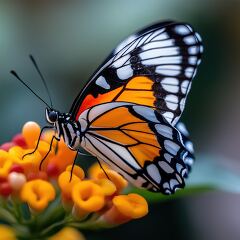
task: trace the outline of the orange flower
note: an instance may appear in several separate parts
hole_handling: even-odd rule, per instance
[[[25,123],[22,129],[22,134],[29,148],[35,148],[36,144],[37,139],[38,140],[40,133],[41,129],[39,125],[37,123],[30,121],[26,123]]]
[[[21,191],[20,197],[22,201],[27,202],[31,209],[36,210],[34,211],[39,212],[43,210],[48,206],[49,202],[55,199],[55,191],[53,186],[48,182],[40,179],[36,179],[28,182],[24,185]]]
[[[78,231],[76,229],[69,227],[65,227],[56,234],[53,236],[47,239],[50,240],[85,240],[84,236]]]
[[[23,158],[24,155],[33,151],[33,149],[24,149],[18,146],[14,146],[16,147],[12,147],[9,151],[9,155],[10,154],[13,160],[13,164],[14,163],[21,165],[24,169],[24,171],[26,174],[30,172],[37,171],[39,170],[39,166],[42,159],[42,157],[38,150],[37,150],[32,154],[27,155]]]
[[[114,171],[109,169],[106,169],[105,172],[101,171],[100,170],[96,176],[97,179],[108,179],[113,182],[117,189],[117,192],[121,192],[123,189],[127,187],[128,183],[121,175]]]
[[[0,177],[2,178],[6,178],[12,165],[12,159],[8,152],[4,151],[5,150],[0,150]]]
[[[116,225],[124,223],[130,221],[131,219],[135,219],[140,218],[144,216],[148,213],[148,205],[145,199],[141,196],[137,194],[130,194],[126,195],[119,195],[114,197],[112,201],[113,205],[111,209],[106,212],[102,217],[101,219],[102,219],[106,222],[112,225]]]
[[[95,212],[99,211],[103,207],[105,203],[104,198],[104,193],[101,187],[95,183],[89,180],[85,180],[76,184],[73,189],[72,194],[72,198],[74,202],[74,208],[75,212],[72,213],[79,216],[77,217],[82,217],[86,215],[91,212]]]
[[[15,235],[14,229],[6,225],[1,224],[0,227],[0,240],[17,240],[16,236]]]
[[[65,171],[61,173],[58,178],[58,184],[61,190],[62,196],[65,199],[63,200],[67,200],[71,201],[72,199],[72,192],[73,188],[77,183],[81,181],[81,179],[77,176],[73,172],[71,182],[70,179],[71,175],[70,171]]]
[[[108,179],[97,179],[99,180],[95,180],[94,182],[101,187],[101,188],[103,192],[106,197],[111,196],[115,193],[117,189],[114,183]]]

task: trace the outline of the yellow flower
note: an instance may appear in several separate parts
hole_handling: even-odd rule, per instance
[[[28,182],[24,185],[21,191],[20,197],[22,201],[27,202],[31,209],[35,210],[35,211],[39,212],[43,210],[48,206],[49,202],[55,199],[55,191],[53,186],[48,182],[40,179],[36,179]]]
[[[47,239],[49,240],[85,240],[84,236],[78,231],[76,229],[69,227],[65,227],[56,234],[53,236],[49,238]]]
[[[114,171],[109,169],[106,169],[104,173],[104,171],[99,171],[97,176],[96,174],[96,178],[99,179],[108,179],[113,182],[117,189],[117,192],[121,192],[123,189],[127,187],[128,183],[121,175]]]
[[[21,165],[24,169],[25,174],[29,173],[34,171],[35,172],[39,170],[39,166],[42,159],[42,157],[38,150],[36,151],[32,154],[27,155],[23,158],[24,155],[33,151],[35,149],[24,149],[18,146],[14,146],[9,150],[9,154],[10,154],[13,160],[13,164],[14,163]]]
[[[99,163],[97,162],[93,164],[92,164],[90,168],[88,169],[88,173],[89,177],[94,179],[97,178],[97,177],[99,173],[99,172],[103,172],[102,168],[101,168]],[[107,165],[103,163],[101,163],[102,166],[104,170],[105,170],[109,169],[108,165]]]
[[[76,165],[75,165],[73,169],[73,174],[82,180],[84,179],[85,175],[84,170],[80,167]],[[73,165],[69,165],[68,167],[67,165],[66,171],[69,171],[71,174],[72,166]]]
[[[10,227],[6,225],[1,224],[0,227],[0,240],[17,240],[16,236],[15,235],[14,230]]]
[[[0,177],[2,178],[6,178],[12,165],[12,160],[8,152],[4,151],[5,150],[0,150]]]
[[[40,127],[37,123],[30,121],[26,123],[25,123],[22,129],[22,134],[29,148],[35,148],[37,140],[38,140],[40,133],[41,129]]]
[[[94,182],[101,187],[101,188],[103,192],[106,197],[111,196],[115,193],[117,189],[114,183],[108,179],[97,179],[99,180],[95,180]]]
[[[116,187],[117,188],[117,192],[121,192],[126,186],[127,188],[128,183],[122,176],[115,171],[111,170],[106,164],[102,163],[101,164],[103,168],[102,170],[101,166],[98,164],[100,163],[96,163],[92,165],[88,170],[89,177],[93,179],[108,179],[112,181]],[[104,172],[103,170],[104,168]]]
[[[115,225],[121,224],[130,221],[131,219],[135,219],[140,218],[144,216],[148,213],[148,205],[145,199],[141,196],[137,194],[129,194],[127,195],[119,195],[114,197],[112,201],[113,205],[102,217],[102,219],[103,219],[110,224]]]
[[[104,193],[101,187],[92,181],[88,180],[84,180],[76,184],[73,188],[72,194],[72,198],[74,202],[74,207],[78,214],[82,216],[87,214],[91,212],[96,212],[103,208],[104,204],[105,204]]]
[[[61,190],[62,196],[65,199],[63,200],[67,200],[71,201],[72,199],[72,190],[75,185],[79,182],[81,181],[81,179],[73,173],[71,181],[70,180],[71,173],[68,170],[61,173],[58,178],[58,184]]]

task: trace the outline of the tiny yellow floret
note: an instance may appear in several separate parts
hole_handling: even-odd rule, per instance
[[[122,176],[113,170],[107,169],[106,168],[105,172],[101,171],[99,171],[97,176],[95,177],[98,179],[108,179],[113,182],[117,189],[117,192],[121,192],[126,186],[127,188],[128,183]]]
[[[89,212],[94,212],[98,211],[103,207],[105,202],[104,199],[104,193],[100,186],[99,186],[95,183],[94,182],[89,180],[85,180],[80,182],[75,185],[72,192],[72,196],[75,206],[84,211]]]
[[[13,228],[10,227],[6,225],[1,224],[0,227],[0,240],[17,240],[16,235],[15,237],[15,233],[13,229]]]
[[[8,152],[3,151],[5,150],[0,150],[0,177],[4,177],[3,178],[7,177],[7,176],[12,165],[12,160]]]
[[[81,181],[82,180],[73,173],[72,175],[71,182],[70,179],[71,175],[70,171],[65,171],[61,173],[58,178],[58,184],[61,190],[61,192],[64,198],[68,200],[71,200],[72,198],[72,192],[73,188],[77,183]]]
[[[84,170],[80,167],[76,165],[75,165],[73,169],[73,174],[80,178],[82,180],[84,179],[85,175]],[[66,169],[66,171],[67,171],[71,172],[72,168],[72,165],[68,165]]]
[[[22,201],[27,202],[30,208],[38,212],[42,211],[43,210],[48,206],[49,202],[55,199],[55,195],[56,195],[54,187],[48,182],[40,179],[36,179],[28,182],[24,185],[21,191],[20,197]]]
[[[29,148],[34,148],[39,137],[41,129],[39,125],[35,122],[30,121],[26,123],[25,123],[22,129],[22,134]]]
[[[117,190],[117,189],[114,183],[108,179],[97,179],[99,180],[95,180],[95,183],[100,186],[105,196],[112,196]]]
[[[58,233],[53,236],[47,239],[50,240],[85,240],[84,236],[77,230],[73,228],[69,227],[64,227],[66,228],[61,229]]]
[[[140,218],[144,216],[148,213],[148,205],[146,200],[141,196],[137,194],[131,193],[133,194],[115,196],[113,199],[113,205],[117,208],[119,212],[128,217],[135,219]]]

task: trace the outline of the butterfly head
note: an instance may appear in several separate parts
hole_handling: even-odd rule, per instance
[[[59,113],[59,112],[53,109],[47,108],[46,109],[46,119],[48,123],[53,124],[57,122],[58,121]]]

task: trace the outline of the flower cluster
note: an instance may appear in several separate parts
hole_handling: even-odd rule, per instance
[[[121,175],[105,166],[103,166],[104,172],[98,164],[94,164],[88,171],[86,175],[83,169],[76,165],[72,168],[73,161],[76,153],[68,148],[63,141],[50,143],[54,133],[50,131],[45,132],[38,140],[41,130],[38,124],[33,122],[28,122],[23,126],[22,133],[17,135],[9,142],[5,143],[0,146],[0,220],[13,227],[14,235],[10,228],[4,225],[0,226],[0,233],[4,232],[10,236],[9,239],[16,239],[16,236],[22,239],[63,239],[64,234],[72,237],[72,239],[84,239],[76,229],[97,229],[103,227],[113,227],[127,222],[133,219],[141,218],[147,214],[148,210],[148,206],[146,200],[138,194],[122,194],[127,187],[127,182]]]

